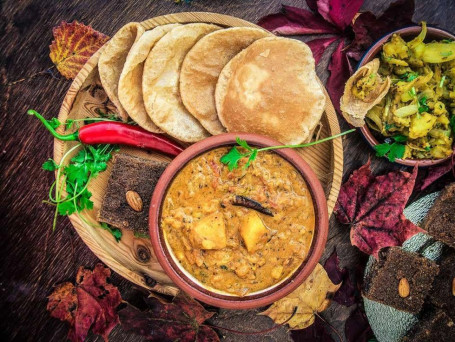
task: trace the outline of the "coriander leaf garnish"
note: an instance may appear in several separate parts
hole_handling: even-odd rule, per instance
[[[116,242],[118,242],[120,241],[122,236],[122,232],[120,229],[116,228],[114,228],[106,223],[102,222],[101,221],[100,226],[101,228],[106,230],[110,232],[113,236],[115,238]],[[142,236],[146,238],[149,236],[145,234],[143,234],[146,236]],[[136,236],[136,231],[134,235]]]
[[[236,168],[238,168],[238,164],[240,160],[244,158],[248,158],[244,166],[246,170],[256,158],[259,152],[278,149],[289,148],[301,148],[308,147],[314,145],[337,138],[355,131],[355,129],[352,129],[333,136],[322,139],[312,142],[304,144],[294,145],[286,145],[272,146],[261,148],[254,148],[249,145],[246,141],[237,137],[236,141],[238,145],[247,151],[244,153],[240,152],[236,146],[230,149],[228,153],[224,155],[220,158],[220,162],[228,166],[229,172]]]
[[[390,140],[382,144],[375,145],[374,148],[376,151],[376,156],[381,157],[387,156],[390,162],[394,162],[398,157],[398,159],[403,157],[405,152],[405,145],[400,143],[408,141],[408,137],[403,135],[397,135],[392,137],[394,142],[391,144]]]
[[[429,108],[427,104],[427,96],[422,96],[419,100],[419,106],[418,110],[419,114],[423,112],[428,112]]]
[[[416,79],[419,75],[417,72],[407,72],[401,76],[402,77],[399,77],[407,82],[411,82]]]
[[[59,166],[53,159],[49,158],[46,162],[43,163],[42,168],[43,169],[49,171],[54,171],[59,168]]]

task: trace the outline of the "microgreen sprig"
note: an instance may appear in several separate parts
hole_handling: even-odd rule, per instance
[[[238,168],[238,164],[241,159],[246,158],[248,159],[244,166],[246,170],[256,158],[259,152],[271,150],[281,149],[288,148],[302,148],[307,147],[335,139],[344,135],[351,133],[355,131],[355,129],[353,129],[322,139],[304,144],[292,145],[284,145],[272,146],[260,148],[254,148],[249,145],[246,141],[237,137],[236,141],[239,146],[235,146],[226,154],[221,157],[220,162],[228,166],[229,172],[236,168]],[[243,153],[239,151],[237,147],[241,147],[247,151]]]

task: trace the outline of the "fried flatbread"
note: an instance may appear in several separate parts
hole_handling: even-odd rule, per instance
[[[147,31],[136,41],[129,52],[120,77],[118,89],[118,95],[120,102],[130,118],[134,120],[141,127],[149,131],[157,133],[163,132],[159,127],[155,125],[146,112],[143,99],[142,82],[144,63],[150,51],[157,41],[163,37],[168,32],[180,24],[169,24],[167,25],[159,26],[149,31]]]
[[[267,135],[286,144],[297,144],[310,140],[312,132],[320,120],[325,107],[325,97],[322,86],[315,72],[315,63],[310,48],[305,44],[297,40],[277,37],[270,37],[257,40],[237,55],[225,66],[220,75],[215,91],[216,106],[219,118],[224,127],[230,132],[246,132]]]
[[[117,108],[120,116],[125,122],[128,117],[127,113],[120,102],[118,96],[118,86],[121,73],[131,47],[141,37],[145,30],[138,22],[131,22],[121,28],[106,44],[100,56],[98,64],[99,72],[102,85],[109,98]]]
[[[225,130],[218,118],[215,103],[215,88],[220,73],[224,66],[237,54],[256,40],[272,35],[262,29],[246,27],[235,27],[227,29],[213,32],[200,39],[188,53],[183,62],[180,77],[180,94],[184,105],[193,116],[197,118],[207,131],[214,135],[223,133]]]
[[[153,122],[164,131],[175,138],[182,141],[189,142],[196,142],[210,135],[197,120],[188,111],[184,106],[181,101],[179,90],[179,75],[184,58],[187,53],[201,37],[220,28],[214,25],[198,23],[180,26],[173,29],[157,42],[151,51],[144,64],[143,81],[142,86],[146,111]]]

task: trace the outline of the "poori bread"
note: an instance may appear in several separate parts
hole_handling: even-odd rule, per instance
[[[286,144],[298,144],[311,139],[311,133],[320,120],[324,109],[326,100],[322,86],[315,72],[315,63],[310,49],[305,43],[292,39],[277,37],[268,37],[257,40],[237,55],[223,68],[217,84],[215,93],[216,107],[220,121],[229,132],[245,132],[263,134],[276,139]]]
[[[188,110],[204,127],[209,132],[214,135],[223,133],[225,130],[218,118],[215,103],[215,88],[220,73],[224,66],[237,54],[256,40],[272,35],[268,32],[262,29],[247,27],[235,27],[222,30],[218,30],[207,35],[200,39],[188,53],[183,62],[180,77],[180,93],[183,103]]]
[[[121,73],[129,52],[134,43],[140,38],[145,31],[141,24],[136,22],[131,22],[121,28],[105,45],[99,59],[98,65],[101,83],[109,98],[117,108],[121,117],[125,122],[128,117],[127,114],[119,100],[118,95],[118,86]]]
[[[143,81],[142,85],[145,107],[147,112],[153,122],[164,131],[175,138],[187,142],[193,142],[201,140],[209,135],[203,127],[188,111],[184,106],[181,101],[179,90],[179,76],[184,57],[197,41],[205,35],[221,28],[215,25],[200,23],[183,25],[173,29],[157,42],[151,51],[144,64]]]
[[[119,81],[118,90],[118,99],[130,118],[143,128],[152,132],[159,133],[163,131],[157,126],[153,122],[148,115],[144,105],[142,89],[142,80],[144,63],[150,51],[157,41],[163,37],[168,32],[180,24],[170,24],[157,27],[144,33],[133,45],[127,56]]]

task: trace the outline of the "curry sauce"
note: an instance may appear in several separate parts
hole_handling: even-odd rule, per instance
[[[298,171],[288,162],[274,152],[265,152],[259,153],[254,163],[246,169],[242,161],[237,169],[230,171],[220,162],[220,158],[229,151],[223,147],[206,152],[187,163],[174,179],[165,197],[162,209],[160,226],[172,251],[183,267],[204,285],[236,295],[241,296],[267,288],[290,276],[302,263],[308,255],[313,239],[315,224],[315,215],[311,195],[306,183]],[[244,207],[233,205],[235,196],[243,196],[258,202],[273,213],[273,217]]]

